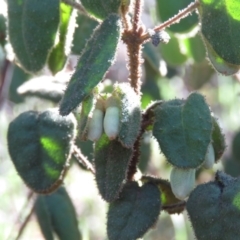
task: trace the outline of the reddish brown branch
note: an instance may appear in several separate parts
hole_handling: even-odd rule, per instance
[[[149,111],[143,113],[142,116],[141,128],[139,134],[135,143],[134,142],[133,151],[134,151],[133,156],[131,160],[127,175],[127,179],[130,181],[133,180],[134,175],[137,171],[137,165],[139,161],[141,152],[140,151],[141,141],[144,133],[147,127],[153,123],[152,113],[150,113],[150,109]]]
[[[133,32],[138,32],[138,31],[140,27],[140,19],[142,8],[142,0],[135,0],[134,12],[133,19]]]
[[[142,43],[141,38],[143,31],[140,21],[141,12],[142,8],[142,0],[135,0],[133,17],[132,20],[132,27],[129,31],[129,26],[126,25],[125,30],[123,34],[122,39],[127,46],[128,58],[129,80],[132,87],[137,94],[140,95],[141,83],[141,79],[142,71],[141,73],[142,55]],[[123,18],[124,22],[126,21]]]
[[[139,161],[140,155],[140,150],[142,135],[139,135],[135,143],[134,142],[133,152],[134,150],[133,156],[131,160],[130,165],[128,169],[127,175],[127,179],[128,181],[132,181],[136,172],[137,172],[137,165]]]
[[[142,72],[141,72],[142,56],[142,46],[135,40],[138,39],[139,39],[139,33],[130,33],[129,36],[130,37],[128,42],[126,42],[127,46],[128,55],[128,59],[129,63],[128,62],[129,74],[129,80],[131,85],[134,90],[138,95],[140,94],[141,86],[141,78]]]
[[[159,32],[172,25],[173,24],[178,23],[181,19],[186,17],[187,16],[199,6],[199,2],[196,0],[196,1],[188,5],[185,9],[181,10],[178,14],[153,29],[155,32]],[[140,37],[143,42],[149,39],[150,39],[150,37],[149,33],[146,33]]]

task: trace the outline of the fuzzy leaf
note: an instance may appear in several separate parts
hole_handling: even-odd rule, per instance
[[[158,0],[156,1],[157,5],[157,12],[159,17],[162,22],[166,21],[171,18],[175,15],[181,10],[188,6],[192,1],[192,0],[165,0]],[[177,33],[183,33],[188,31],[192,29],[197,24],[198,20],[197,14],[193,12],[193,14],[181,20],[180,22],[169,27],[169,31],[170,30]]]
[[[60,17],[59,36],[59,41],[57,45],[53,48],[49,56],[48,63],[48,65],[53,74],[55,74],[63,68],[65,64],[67,57],[65,54],[65,46],[67,37],[67,33],[70,19],[72,11],[72,7],[61,2],[60,7]]]
[[[94,156],[95,154],[96,177],[97,185],[100,193],[104,200],[110,202],[114,200],[118,197],[121,190],[123,186],[123,182],[126,178],[128,167],[133,153],[132,149],[128,149],[123,147],[117,140],[110,141],[104,133],[101,138],[96,142]]]
[[[184,201],[182,201],[175,197],[175,196],[172,191],[171,186],[168,180],[160,179],[161,178],[156,178],[149,176],[143,176],[140,180],[144,183],[151,183],[156,185],[159,189],[161,193],[161,201],[163,210],[164,210],[170,214],[181,213],[185,208]]]
[[[205,41],[205,45],[207,52],[208,57],[210,61],[210,62],[215,70],[224,75],[229,76],[227,75],[232,75],[236,73],[240,70],[240,65],[237,65],[231,64],[227,62],[217,54],[211,46],[207,41]]]
[[[141,109],[140,107],[141,105],[139,96],[136,94],[129,84],[125,83],[121,83],[123,84],[117,84],[114,86],[114,90],[113,95],[117,97],[119,100],[121,105],[120,122],[120,129],[118,134],[118,138],[124,147],[128,148],[132,148],[136,140],[140,130],[141,124]]]
[[[45,238],[45,239],[49,240],[53,239],[52,232],[55,231],[61,240],[81,240],[82,238],[78,228],[78,224],[74,207],[68,194],[65,189],[66,188],[61,187],[55,192],[50,195],[44,196],[39,195],[35,203],[35,210],[41,230]]]
[[[17,58],[20,63],[24,69],[30,72],[36,72],[40,70],[44,67],[46,61],[49,53],[54,44],[56,34],[59,22],[59,0],[44,0],[40,1],[36,0],[8,0],[8,6],[9,38]]]
[[[41,231],[43,235],[46,240],[54,240],[53,233],[52,225],[51,221],[51,217],[46,204],[45,201],[45,197],[40,195],[39,195],[36,200],[34,206],[34,210],[37,217],[38,222],[41,229]],[[56,192],[52,193],[55,194],[56,194]]]
[[[200,18],[201,24],[201,32],[203,36],[203,40],[209,44],[220,58],[221,58],[228,63],[235,65],[240,65],[240,47],[239,43],[240,33],[236,29],[240,29],[240,2],[237,0],[200,0],[199,11]]]
[[[106,19],[95,29],[94,33],[91,38],[87,43],[77,65],[77,68],[70,81],[60,105],[60,111],[61,115],[67,115],[80,104],[83,100],[100,81],[101,81],[109,67],[111,66],[115,58],[115,54],[120,36],[120,19],[118,15],[112,14]]]
[[[119,199],[110,204],[108,214],[107,227],[107,231],[109,240],[134,240],[139,238],[143,236],[147,231],[151,227],[152,227],[157,220],[160,213],[161,207],[160,192],[158,188],[154,185],[150,183],[146,183],[140,188],[136,182],[128,182],[124,187],[120,195]]]
[[[10,123],[8,131],[8,147],[11,158],[19,174],[25,183],[34,191],[40,193],[48,193],[54,191],[62,182],[63,178],[68,166],[68,161],[71,155],[72,142],[75,136],[75,130],[76,124],[73,115],[67,117],[63,117],[58,114],[56,110],[48,110],[42,113],[39,113],[35,111],[29,111],[21,114]]]
[[[212,128],[212,122],[209,108],[205,101],[203,96],[197,93],[192,93],[185,101],[177,99],[165,102],[155,109],[155,122],[153,128],[153,134],[156,138],[160,146],[161,150],[171,164],[180,168],[195,168],[199,166],[203,163],[208,146],[211,140]]]
[[[187,205],[187,210],[195,233],[198,240],[204,240],[208,239],[215,240],[220,240],[237,239],[240,233],[240,224],[238,220],[240,217],[240,182],[239,178],[233,178],[226,174],[222,172],[217,172],[215,179],[215,181],[200,185],[192,192],[188,200]]]
[[[121,0],[81,0],[81,2],[84,7],[90,15],[101,20],[105,19],[109,14],[114,13],[118,13],[119,8],[121,3]]]

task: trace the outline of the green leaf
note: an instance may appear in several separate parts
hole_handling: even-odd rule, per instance
[[[155,108],[155,122],[153,128],[153,134],[156,138],[160,146],[161,150],[171,164],[180,168],[195,168],[199,166],[203,163],[207,150],[209,144],[211,140],[212,126],[211,114],[208,106],[205,101],[203,96],[197,93],[191,93],[186,101],[177,99],[166,102]]]
[[[224,159],[223,164],[224,168],[224,172],[227,174],[231,175],[233,177],[239,177],[240,175],[240,163],[239,159],[235,159],[234,157],[229,157],[226,159]]]
[[[102,20],[106,18],[109,14],[114,13],[118,13],[119,8],[121,3],[121,0],[81,0],[81,2],[84,7],[90,15],[98,19]]]
[[[217,121],[213,116],[212,119],[213,125],[212,138],[212,142],[214,150],[215,156],[215,162],[217,162],[222,156],[226,148],[226,145],[224,136],[220,127]]]
[[[114,200],[118,197],[121,190],[123,186],[123,182],[126,178],[129,163],[132,157],[133,153],[132,149],[128,149],[123,147],[117,140],[110,141],[104,133],[101,138],[96,142],[95,147],[94,155],[95,155],[96,179],[98,188],[100,193],[104,200],[110,202]]]
[[[157,12],[160,19],[163,22],[171,18],[175,15],[181,10],[185,8],[192,2],[194,2],[191,0],[158,0],[156,1],[157,7]],[[180,20],[180,22],[169,27],[169,29],[173,32],[179,33],[183,33],[189,31],[195,26],[196,26],[198,22],[198,18],[196,13],[194,12],[192,15]]]
[[[240,28],[240,2],[236,0],[200,0],[199,11],[200,18],[201,24],[201,32],[203,36],[204,41],[208,43],[213,49],[216,53],[221,58],[228,63],[235,65],[240,65],[240,48],[239,41],[240,35],[239,31],[236,30]]]
[[[21,85],[17,90],[18,94],[25,97],[31,97],[29,96],[40,97],[38,98],[49,100],[55,103],[59,103],[63,95],[66,84],[60,79],[50,76],[42,76],[40,77],[33,78]]]
[[[172,34],[169,33],[169,34],[171,38],[167,44],[160,44],[159,47],[162,58],[170,65],[175,67],[176,66],[184,64],[187,60],[188,59],[187,54],[187,52],[184,52],[183,49],[183,43],[181,43],[181,40],[176,37]]]
[[[193,90],[197,90],[204,86],[204,84],[205,84],[211,81],[212,76],[216,73],[215,72],[211,66],[210,66],[208,61],[206,59],[201,62],[194,62],[187,65],[186,64],[185,73],[183,79],[186,85],[186,86],[189,91]]]
[[[185,43],[188,47],[189,55],[193,58],[195,62],[200,63],[204,60],[206,56],[206,52],[205,47],[200,35],[198,34],[197,33],[194,37],[188,38],[184,40]]]
[[[227,62],[218,55],[214,50],[210,44],[206,41],[205,40],[205,45],[207,52],[208,57],[210,61],[210,62],[215,70],[224,75],[232,75],[236,73],[240,70],[240,65],[237,65],[231,64]]]
[[[23,180],[33,191],[40,193],[48,193],[54,191],[62,182],[68,166],[68,161],[71,155],[72,142],[75,136],[75,130],[76,126],[75,119],[72,114],[68,117],[63,117],[58,114],[56,110],[48,110],[41,113],[34,111],[25,112],[21,114],[10,123],[8,131],[8,146],[10,155],[16,169]]]
[[[60,115],[67,115],[80,104],[83,100],[92,90],[103,78],[108,68],[112,65],[115,58],[115,54],[120,36],[120,30],[121,28],[119,15],[111,14],[95,29],[94,33],[91,38],[87,43],[77,65],[77,68],[70,81],[60,105]]]
[[[141,123],[141,110],[140,105],[141,107],[139,96],[135,93],[133,89],[130,85],[126,83],[121,83],[123,84],[115,84],[114,89],[113,95],[117,97],[119,100],[121,105],[120,122],[120,129],[118,135],[118,139],[124,147],[128,148],[132,148],[135,142],[140,131]]]
[[[30,77],[31,76],[27,73],[21,68],[16,65],[13,65],[13,71],[10,85],[9,90],[9,97],[10,101],[15,102],[13,103],[18,103],[23,102],[24,98],[21,94],[18,93],[18,88],[27,81]]]
[[[74,32],[72,44],[72,48],[71,50],[73,54],[75,54],[80,55],[80,54],[84,48],[88,39],[90,38],[93,31],[98,24],[98,22],[97,21],[86,16],[82,14],[78,14],[76,20],[76,27]]]
[[[198,240],[204,240],[209,239],[214,240],[218,240],[237,239],[240,233],[240,225],[239,221],[240,215],[240,182],[239,178],[233,178],[226,174],[222,172],[217,172],[215,179],[215,181],[200,185],[192,192],[188,200],[187,205],[187,210],[195,233]]]
[[[109,240],[133,240],[137,239],[141,237],[146,233],[148,229],[154,225],[157,220],[160,213],[161,207],[161,203],[160,192],[157,186],[150,183],[146,183],[140,188],[136,182],[128,182],[124,187],[120,195],[119,199],[110,204],[108,214],[107,227],[107,231]]]
[[[50,195],[46,196],[41,196],[39,195],[35,203],[35,210],[41,230],[45,238],[45,239],[49,240],[53,239],[52,232],[55,231],[61,240],[81,240],[82,238],[78,228],[78,224],[76,215],[74,207],[68,194],[65,189],[66,188],[61,187],[55,192]]]
[[[152,156],[151,141],[151,133],[149,132],[145,132],[142,137],[142,138],[140,142],[140,156],[138,166],[139,170],[143,173],[145,173],[148,169],[148,165],[150,161]]]
[[[142,95],[141,98],[141,105],[142,109],[145,109],[152,101],[157,100],[162,98],[161,95],[161,93],[158,85],[158,81],[160,78],[159,70],[157,73],[155,70],[147,61],[144,61],[145,75],[145,80],[142,85],[141,88]]]
[[[60,7],[60,17],[59,36],[59,41],[57,45],[53,48],[49,56],[48,63],[49,67],[53,74],[55,74],[63,68],[65,64],[67,57],[65,54],[65,46],[67,37],[67,33],[70,19],[72,11],[72,7],[61,2]]]
[[[42,69],[46,62],[49,53],[54,44],[56,34],[59,22],[59,0],[44,0],[40,1],[36,0],[8,0],[8,17],[9,37],[14,51],[18,60],[23,68],[27,71],[32,72],[36,72]]]
[[[43,235],[46,240],[54,240],[53,233],[53,232],[50,213],[47,206],[45,202],[45,196],[43,196],[39,195],[36,200],[34,206],[34,211],[36,215],[41,231]],[[55,194],[56,194],[56,192],[52,193]]]
[[[232,146],[232,154],[236,160],[238,160],[240,163],[240,132],[238,131],[235,135],[233,139]]]
[[[81,140],[87,140],[87,134],[88,122],[89,116],[92,110],[93,110],[93,106],[95,105],[95,101],[94,96],[95,95],[91,94],[90,95],[86,97],[82,103],[80,115],[79,128],[79,136]]]
[[[4,46],[6,42],[7,30],[6,23],[6,19],[1,13],[0,15],[0,45]]]
[[[144,44],[143,52],[143,56],[144,58],[149,64],[152,68],[153,69],[158,73],[159,73],[160,63],[160,56],[159,52],[158,52],[156,47],[154,47],[151,43],[147,42],[149,43]]]
[[[171,186],[168,180],[166,180],[149,176],[143,176],[140,180],[144,183],[151,183],[156,185],[161,193],[161,201],[163,210],[164,210],[170,214],[181,213],[185,208],[184,202],[175,197],[175,196],[172,191]]]

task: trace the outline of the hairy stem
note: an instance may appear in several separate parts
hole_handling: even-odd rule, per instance
[[[134,38],[137,39],[138,37],[133,33],[132,37],[133,41],[129,41],[127,44],[128,58],[129,64],[128,62],[129,76],[129,80],[131,85],[135,92],[139,95],[141,90],[141,78],[142,72],[141,72],[142,56],[142,46],[135,41]]]
[[[134,12],[133,19],[133,32],[137,32],[140,26],[140,19],[142,7],[142,0],[135,0]]]
[[[142,5],[142,0],[135,0],[134,11],[132,21],[132,27],[129,31],[129,25],[126,25],[125,30],[122,35],[122,39],[127,46],[128,58],[129,80],[130,83],[135,92],[139,95],[140,95],[141,85],[141,65],[143,61],[142,60],[142,42],[140,41],[143,30],[142,26],[140,24],[140,20]]]
[[[122,11],[122,18],[123,28],[128,31],[130,28],[130,23],[127,15]]]
[[[130,163],[127,175],[127,179],[130,181],[133,180],[134,175],[137,171],[137,164],[138,164],[141,152],[140,151],[141,141],[144,133],[146,129],[153,121],[152,117],[150,117],[148,111],[146,114],[146,112],[142,114],[142,116],[141,129],[137,138],[136,142],[134,143],[133,150],[134,151],[133,156]]]
[[[71,6],[76,9],[81,13],[87,15],[87,13],[84,8],[80,3],[75,2],[71,0],[61,0],[62,2],[66,4]]]
[[[199,2],[196,0],[196,1],[188,5],[185,9],[181,10],[178,14],[153,29],[155,32],[159,32],[172,25],[173,24],[178,23],[181,19],[186,17],[199,6]],[[149,33],[146,33],[140,37],[143,42],[149,40],[150,38],[150,37]]]
[[[140,150],[142,135],[139,135],[135,143],[134,142],[133,150],[134,148],[133,152],[134,150],[133,156],[130,163],[127,174],[127,179],[128,181],[132,181],[136,172],[137,172],[137,165],[139,161],[140,154]]]
[[[84,166],[86,169],[90,171],[94,174],[95,174],[95,170],[93,166],[89,161],[86,156],[85,157],[77,146],[74,146],[73,153],[74,157],[78,160],[80,164]]]

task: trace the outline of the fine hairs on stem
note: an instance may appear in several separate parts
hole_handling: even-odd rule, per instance
[[[130,29],[126,29],[123,33],[122,39],[126,45],[127,46],[128,58],[129,80],[130,83],[135,92],[139,95],[140,95],[141,89],[141,78],[142,74],[141,69],[141,65],[143,61],[142,58],[142,42],[139,41],[141,36],[143,32],[143,28],[141,25],[140,20],[142,8],[143,7],[142,0],[135,0],[134,7],[134,11],[132,21],[132,28]]]
[[[180,11],[179,12],[179,13],[163,23],[153,29],[155,32],[159,32],[172,25],[179,22],[182,19],[186,17],[199,6],[199,4],[198,0],[195,1],[190,4],[184,9]],[[150,39],[150,37],[149,33],[146,33],[141,36],[141,40],[144,42]]]

